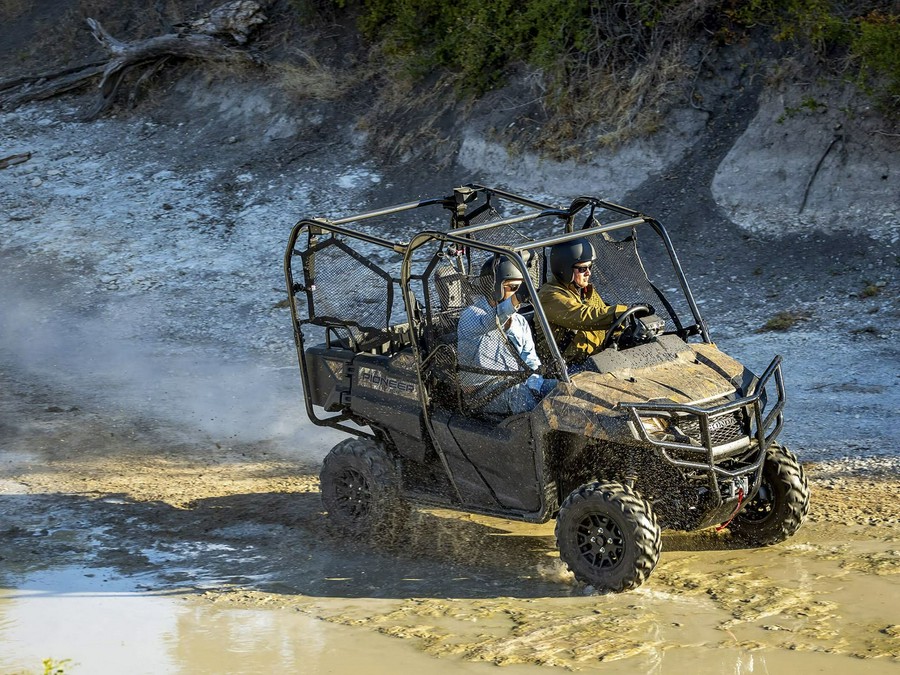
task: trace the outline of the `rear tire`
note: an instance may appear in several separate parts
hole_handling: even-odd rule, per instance
[[[335,446],[325,458],[320,474],[322,502],[331,520],[343,530],[354,535],[372,535],[377,538],[402,526],[409,512],[408,504],[401,498],[399,470],[391,457],[381,445],[367,439],[354,438],[343,441]]]
[[[556,525],[556,535],[561,559],[578,580],[593,587],[600,592],[620,592],[638,587],[648,578],[658,561],[661,548],[660,528],[649,503],[633,490],[618,483],[604,483],[596,482],[582,486],[570,494],[560,508]]]
[[[752,499],[747,502],[728,527],[733,536],[750,545],[763,546],[774,544],[785,540],[794,534],[800,527],[809,510],[810,493],[807,478],[795,455],[786,448],[774,443],[766,452],[759,491]]]

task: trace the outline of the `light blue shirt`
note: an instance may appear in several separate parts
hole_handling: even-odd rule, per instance
[[[484,411],[510,414],[532,410],[542,395],[542,388],[545,392],[555,384],[555,380],[547,380],[539,374],[531,374],[524,383],[508,386],[508,381],[497,380],[497,375],[504,373],[520,373],[523,367],[513,352],[513,348],[530,370],[537,370],[542,366],[537,354],[531,329],[525,317],[517,313],[510,297],[493,308],[485,297],[479,296],[473,304],[462,311],[458,326],[458,362],[461,367],[475,367],[499,372],[495,375],[460,371],[460,380],[463,386],[478,389],[476,396],[482,396],[497,388],[505,388],[503,392],[483,407]],[[508,320],[510,325],[504,332],[503,327]]]

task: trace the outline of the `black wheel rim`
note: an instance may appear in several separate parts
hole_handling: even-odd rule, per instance
[[[370,510],[372,499],[371,488],[369,482],[363,473],[353,468],[345,468],[336,478],[334,482],[334,494],[338,508],[350,518],[355,520],[366,517]]]
[[[772,488],[768,482],[763,480],[757,493],[752,500],[750,500],[742,510],[739,517],[745,521],[753,523],[760,523],[765,521],[772,515],[774,507],[774,501]]]
[[[576,532],[576,545],[583,558],[590,566],[600,569],[610,569],[615,567],[622,561],[626,548],[625,539],[618,525],[611,517],[601,514],[590,514],[583,518],[578,525]]]

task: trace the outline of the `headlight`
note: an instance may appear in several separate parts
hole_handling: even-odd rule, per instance
[[[651,434],[664,434],[668,433],[669,427],[669,421],[667,418],[657,417],[641,417],[641,422],[645,431]]]

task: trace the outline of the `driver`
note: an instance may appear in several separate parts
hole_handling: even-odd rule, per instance
[[[588,238],[580,238],[552,246],[550,253],[550,267],[553,277],[539,289],[538,296],[561,352],[567,363],[579,366],[590,356],[598,352],[606,336],[606,332],[620,315],[628,309],[625,305],[607,306],[590,282],[592,265],[595,255],[593,247]]]

